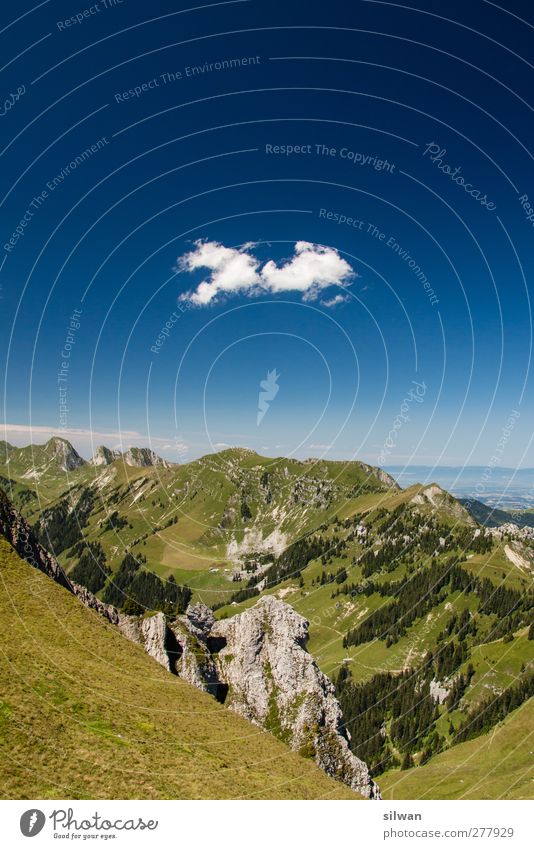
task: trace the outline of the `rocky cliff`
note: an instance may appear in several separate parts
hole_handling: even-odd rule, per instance
[[[215,622],[211,610],[200,604],[189,607],[185,615],[178,617],[165,628],[163,613],[143,620],[140,626],[133,616],[122,618],[119,627],[126,636],[141,644],[163,666],[201,689],[211,693],[226,706],[255,724],[269,731],[305,757],[311,758],[331,776],[345,783],[367,798],[379,798],[378,786],[370,778],[367,766],[349,751],[349,739],[332,683],[320,670],[305,646],[308,638],[308,622],[285,603],[270,596],[264,596],[251,608],[229,619]]]
[[[127,465],[140,467],[159,466],[165,468],[171,468],[173,464],[158,456],[155,452],[148,448],[136,448],[134,447],[123,453],[122,456]]]
[[[264,596],[253,607],[229,619],[216,622],[210,630],[209,639],[214,650],[221,646],[215,655],[219,677],[228,689],[226,705],[252,722],[270,731],[304,756],[311,758],[331,776],[345,783],[366,797],[378,798],[378,788],[370,778],[367,766],[351,753],[348,743],[348,735],[343,725],[341,710],[331,682],[320,670],[312,656],[307,652],[308,622],[285,603],[271,596]]]
[[[106,466],[111,464],[116,460],[120,458],[121,454],[119,451],[110,449],[105,446],[101,445],[96,448],[96,449],[90,461],[90,464],[96,466]]]
[[[118,624],[120,631],[129,639],[143,646],[146,652],[169,671],[171,671],[171,662],[168,651],[168,643],[166,618],[163,613],[159,612],[151,616],[146,617],[138,616],[127,616],[120,614]]]
[[[0,533],[13,547],[20,557],[70,591],[74,592],[72,586],[54,557],[47,552],[36,540],[27,522],[15,509],[4,492],[0,488]]]
[[[81,457],[68,440],[56,437],[52,437],[45,446],[49,453],[57,462],[61,470],[67,472],[72,471],[85,465],[86,461]]]

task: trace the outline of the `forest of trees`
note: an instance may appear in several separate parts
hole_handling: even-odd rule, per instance
[[[178,585],[172,575],[165,583],[155,574],[145,569],[141,569],[140,558],[136,559],[132,554],[128,553],[123,559],[117,571],[108,581],[104,589],[103,598],[105,602],[130,613],[148,610],[161,610],[170,616],[179,614],[184,612],[192,597],[192,592],[189,587]]]
[[[382,507],[367,525],[368,534],[363,539],[365,549],[358,561],[362,568],[362,577],[367,578],[379,571],[384,572],[393,571],[400,562],[412,563],[422,555],[432,556],[439,552],[452,552],[456,550],[463,555],[468,551],[482,553],[491,550],[493,543],[491,534],[481,533],[476,536],[472,527],[456,528],[453,532],[447,525],[439,523],[435,518],[407,511],[406,505],[402,504],[390,513]],[[373,547],[376,542],[380,542],[379,548]]]
[[[517,627],[525,624],[532,608],[532,596],[504,586],[496,586],[486,578],[478,579],[458,565],[457,558],[450,558],[446,564],[433,561],[430,567],[419,571],[397,582],[375,584],[373,590],[384,596],[394,597],[394,601],[384,605],[373,612],[358,626],[347,633],[343,642],[344,647],[361,644],[374,639],[386,639],[387,646],[395,643],[405,634],[408,627],[445,599],[448,593],[455,591],[476,593],[480,600],[479,611],[486,614],[495,614],[502,620],[513,613],[517,614],[514,623]]]
[[[67,499],[62,500],[56,505],[43,511],[41,517],[32,529],[39,542],[56,556],[75,545],[83,536],[83,529],[94,506],[94,495],[90,488],[86,488],[82,490],[74,510]]]
[[[534,695],[534,674],[531,673],[499,694],[489,694],[472,710],[458,728],[454,738],[454,743],[460,743],[482,734],[507,717],[509,713],[518,707]]]
[[[75,582],[84,586],[93,593],[97,593],[105,584],[107,578],[111,571],[106,564],[106,557],[101,545],[97,542],[82,542],[75,545],[73,553],[79,555],[79,560],[69,574],[69,578]]]
[[[382,672],[365,683],[353,683],[348,667],[342,666],[334,683],[350,737],[350,747],[354,754],[365,761],[373,776],[396,766],[412,763],[411,757],[414,752],[422,752],[422,756],[428,758],[443,747],[444,739],[435,731],[434,724],[439,715],[439,708],[430,695],[429,687],[430,673],[410,669],[398,675]],[[393,749],[410,758],[400,761]],[[390,729],[385,733],[386,724]]]
[[[124,527],[128,526],[128,521],[123,517],[119,515],[118,511],[113,511],[107,518],[102,527],[104,532],[110,530],[119,530]]]
[[[256,587],[245,587],[232,594],[229,599],[223,600],[213,605],[212,608],[214,611],[229,604],[236,603],[240,603],[259,595],[259,589]]]

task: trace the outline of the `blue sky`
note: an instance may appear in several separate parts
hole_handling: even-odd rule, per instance
[[[387,3],[220,3],[194,9],[172,2],[79,4],[52,2],[12,6],[3,38],[3,139],[2,156],[1,359],[5,365],[4,408],[5,437],[15,444],[44,441],[52,432],[63,433],[87,456],[95,444],[149,444],[170,459],[189,459],[225,445],[245,445],[269,455],[359,457],[370,462],[486,465],[494,454],[510,416],[514,416],[499,462],[532,466],[531,287],[533,231],[526,204],[534,201],[529,134],[532,69],[527,63],[531,13],[526,3],[509,2],[506,13],[488,2],[417,3],[412,11]],[[256,285],[220,292],[203,305],[190,296],[218,270],[184,264],[183,257],[199,251],[198,240],[254,257]],[[298,266],[293,289],[279,275],[300,242],[327,247],[354,274],[305,287]],[[278,389],[259,425],[257,418],[260,383],[275,369]],[[79,318],[71,334],[67,368],[63,355],[73,314]]]

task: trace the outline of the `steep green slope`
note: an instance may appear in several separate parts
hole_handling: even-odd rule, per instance
[[[427,765],[404,771],[392,771],[381,776],[380,785],[383,799],[534,799],[534,699],[531,698],[490,732],[467,742],[458,745],[436,756]]]
[[[0,603],[3,613],[0,647],[0,785],[3,798],[357,798],[347,787],[330,779],[312,763],[289,751],[284,745],[222,707],[211,698],[163,670],[142,651],[51,580],[19,559],[5,540],[0,540]]]

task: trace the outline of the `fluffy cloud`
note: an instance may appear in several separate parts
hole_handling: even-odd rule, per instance
[[[349,296],[338,294],[333,297],[329,299],[322,300],[321,303],[324,306],[330,308],[337,306],[349,300]]]
[[[190,302],[198,306],[207,306],[220,294],[240,293],[249,296],[265,293],[300,292],[304,300],[314,300],[323,289],[335,285],[344,287],[348,285],[355,274],[348,262],[342,258],[335,249],[303,241],[296,242],[293,256],[279,266],[271,259],[261,269],[259,260],[250,252],[253,245],[247,244],[240,249],[228,248],[219,243],[199,240],[192,251],[177,260],[176,270],[192,272],[201,268],[210,269],[210,275],[199,283],[196,288],[181,295],[180,300]],[[334,306],[341,302],[342,296],[338,295],[329,302],[322,302],[326,306]]]
[[[212,272],[209,278],[201,282],[193,293],[187,293],[182,299],[187,299],[200,306],[206,306],[221,292],[229,293],[244,290],[249,290],[257,286],[259,261],[246,251],[250,245],[246,245],[240,250],[226,247],[219,243],[198,240],[195,244],[195,249],[178,260],[177,265],[177,270],[186,270],[191,272],[200,268],[207,268]]]
[[[313,244],[308,242],[300,241],[295,244],[295,252],[293,258],[278,267],[272,260],[266,263],[261,272],[262,279],[266,288],[275,293],[286,291],[298,291],[303,293],[305,301],[316,298],[320,290],[332,285],[344,285],[355,275],[351,267],[338,253],[335,249]]]

